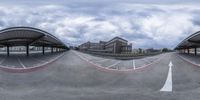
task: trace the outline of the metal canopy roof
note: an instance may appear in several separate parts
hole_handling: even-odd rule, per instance
[[[36,46],[49,46],[60,47],[67,48],[67,46],[57,38],[49,33],[45,31],[36,28],[28,27],[12,27],[8,28],[5,29],[1,30],[0,31],[0,45],[3,46],[9,45],[10,46],[23,46],[27,45]]]
[[[196,47],[200,47],[200,31],[197,32],[191,35],[185,39],[180,43],[179,43],[175,49],[182,49]]]

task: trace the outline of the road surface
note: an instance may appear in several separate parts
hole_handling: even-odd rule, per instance
[[[158,62],[150,64],[149,66],[143,68],[143,70],[117,71],[108,70],[108,71],[100,69],[96,67],[92,64],[83,59],[79,56],[73,51],[67,51],[64,56],[63,56],[53,63],[49,65],[46,68],[31,72],[25,73],[12,73],[0,71],[0,96],[1,100],[171,100],[199,100],[200,96],[200,68],[185,61],[178,57],[176,53],[169,53],[164,55]],[[166,82],[169,72],[169,62],[171,61],[173,65],[171,69],[172,79],[172,91],[160,91],[162,87],[166,84],[171,85]]]

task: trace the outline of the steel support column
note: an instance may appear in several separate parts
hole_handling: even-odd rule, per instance
[[[195,46],[194,51],[196,57],[197,54],[197,48]]]
[[[188,47],[187,52],[189,55],[190,53],[190,49]]]
[[[53,53],[53,47],[51,47],[51,53]]]
[[[7,56],[9,56],[10,55],[9,46],[7,44]]]
[[[29,56],[29,45],[26,45],[26,55]]]
[[[45,52],[45,46],[42,46],[42,53],[44,56]]]

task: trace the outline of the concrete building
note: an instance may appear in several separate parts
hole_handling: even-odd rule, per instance
[[[100,49],[101,48],[99,43],[95,43],[91,42],[87,41],[89,42],[84,43],[79,46],[79,49],[83,51],[93,50]]]
[[[125,53],[133,51],[132,50],[132,44],[129,44],[128,46],[128,41],[119,37],[116,37],[107,42],[105,46],[105,50],[110,51],[112,53]]]
[[[132,44],[128,44],[128,41],[119,37],[116,37],[107,42],[105,41],[101,41],[98,43],[87,42],[82,44],[79,46],[79,50],[84,51],[100,52],[105,53],[128,53],[132,51]]]
[[[87,43],[84,43],[79,46],[79,50],[83,51],[87,51],[90,47],[90,42],[85,42]]]
[[[161,52],[161,50],[160,49],[148,48],[147,50],[146,48],[146,53],[154,53]]]

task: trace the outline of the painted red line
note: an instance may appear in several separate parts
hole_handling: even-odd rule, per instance
[[[112,69],[108,69],[105,67],[100,66],[93,63],[85,59],[81,56],[75,52],[72,52],[79,57],[81,59],[91,65],[92,65],[99,70],[107,72],[129,72],[142,71],[145,69],[146,69],[151,65],[158,63],[164,56],[163,54],[160,58],[153,62],[149,64],[142,66],[140,67],[142,68],[136,68],[134,71],[134,69],[120,70]]]
[[[24,73],[31,72],[41,69],[45,68],[49,65],[56,61],[60,58],[65,55],[65,51],[63,54],[52,60],[46,63],[42,64],[32,67],[28,67],[24,69],[25,68],[16,68],[2,67],[4,66],[0,67],[0,70],[7,72],[14,73]]]

